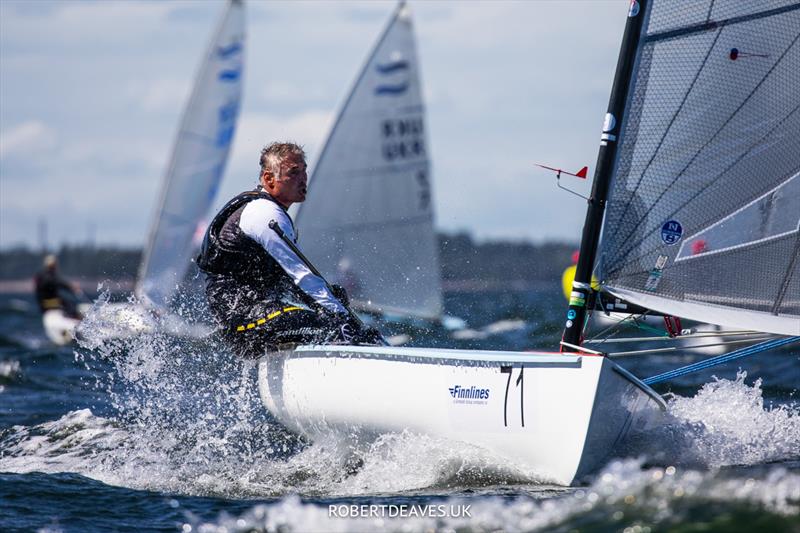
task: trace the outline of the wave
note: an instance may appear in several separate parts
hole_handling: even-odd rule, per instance
[[[214,338],[194,342],[154,333],[77,350],[75,356],[93,377],[95,388],[110,400],[111,415],[99,416],[89,409],[74,410],[56,420],[34,426],[15,426],[0,431],[0,472],[73,472],[113,485],[191,495],[252,498],[281,497],[291,494],[328,498],[387,494],[452,493],[481,490],[488,486],[552,488],[542,487],[536,474],[470,445],[407,433],[378,435],[367,441],[356,441],[352,435],[331,434],[311,444],[287,431],[271,417],[261,403],[256,386],[254,364],[236,359]],[[800,406],[792,404],[773,406],[764,401],[760,379],[749,385],[743,372],[734,380],[714,380],[692,397],[670,396],[665,421],[647,432],[635,435],[620,457],[641,464],[640,472],[657,472],[651,468],[691,468],[714,477],[717,469],[738,465],[760,465],[800,460]]]
[[[708,529],[724,530],[736,526],[738,521],[749,519],[781,529],[789,529],[800,512],[800,475],[775,466],[764,479],[727,478],[722,472],[711,475],[691,469],[663,468],[642,468],[642,462],[628,459],[610,462],[589,487],[567,491],[558,497],[545,499],[534,493],[508,497],[456,497],[396,500],[305,502],[297,496],[286,497],[274,503],[256,505],[237,516],[222,515],[217,521],[188,523],[197,531],[208,533],[239,531],[337,531],[360,532],[387,531],[449,531],[472,532],[505,531],[509,532],[583,529],[639,531],[677,527],[688,522],[699,528],[704,524],[716,526]]]

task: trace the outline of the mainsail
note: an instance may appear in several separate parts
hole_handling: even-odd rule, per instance
[[[219,27],[215,34],[196,79],[191,97],[185,110],[163,186],[137,282],[136,294],[149,304],[164,308],[168,307],[179,284],[186,274],[195,247],[193,237],[212,204],[225,168],[240,109],[245,36],[244,19],[244,8],[242,0],[230,0]]]
[[[409,7],[401,3],[367,61],[337,119],[310,180],[309,195],[297,214],[297,225],[304,249],[326,277],[347,289],[357,308],[392,312],[437,319],[443,309],[434,220],[429,161],[418,60]]]
[[[605,290],[628,301],[661,312],[721,325],[789,335],[800,335],[800,109],[800,4],[796,1],[667,1],[648,2],[622,125],[598,259],[598,276]]]

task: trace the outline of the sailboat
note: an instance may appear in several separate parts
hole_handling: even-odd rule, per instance
[[[308,196],[296,215],[296,225],[310,259],[328,279],[347,289],[355,309],[378,314],[437,320],[442,318],[442,292],[435,230],[430,161],[419,67],[410,9],[401,1],[365,63],[339,113],[311,177]]]
[[[52,309],[44,312],[42,316],[42,322],[45,333],[48,339],[54,344],[58,346],[65,346],[71,343],[74,339],[74,332],[80,323],[80,319],[71,317],[62,309]],[[84,303],[79,303],[77,309],[82,313],[86,313],[89,309],[91,305]]]
[[[135,288],[137,304],[109,304],[102,307],[91,326],[96,329],[103,325],[108,337],[126,336],[166,325],[174,333],[192,333],[196,328],[190,328],[169,312],[192,263],[192,258],[197,246],[195,237],[205,229],[204,220],[213,202],[223,176],[239,116],[243,79],[245,25],[243,0],[229,0],[218,28],[214,34],[195,81],[193,90],[184,113],[152,220],[148,241],[139,270]]]
[[[634,0],[630,6],[587,210],[576,277],[565,318],[564,335],[557,352],[500,352],[364,346],[300,346],[263,357],[259,362],[259,389],[264,404],[284,425],[312,439],[333,431],[366,439],[380,433],[407,431],[451,440],[479,448],[544,482],[571,485],[600,468],[632,431],[657,421],[665,401],[651,387],[659,376],[640,379],[601,353],[581,345],[588,305],[595,295],[590,282],[594,268],[602,290],[656,310],[728,327],[740,327],[788,337],[729,353],[732,358],[800,340],[800,197],[796,190],[800,165],[800,93],[797,89],[800,73],[800,3],[758,3],[694,2],[689,6],[669,0]],[[706,243],[698,254],[697,239]]]

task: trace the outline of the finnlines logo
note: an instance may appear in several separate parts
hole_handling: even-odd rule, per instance
[[[490,390],[488,389],[481,389],[474,386],[467,388],[457,385],[456,385],[448,390],[453,398],[464,399],[476,399],[485,400],[489,398]]]

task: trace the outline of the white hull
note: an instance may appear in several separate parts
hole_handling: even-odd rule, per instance
[[[55,344],[60,346],[64,346],[70,343],[74,340],[74,332],[80,321],[80,320],[66,316],[63,310],[59,309],[44,311],[42,318],[44,330],[49,340]]]
[[[311,438],[333,431],[370,435],[404,430],[472,444],[513,463],[544,482],[571,485],[603,464],[632,428],[641,425],[663,409],[665,403],[656,393],[608,359],[594,356],[523,352],[500,352],[359,346],[301,346],[294,350],[270,354],[259,360],[259,388],[264,405],[289,429]]]

